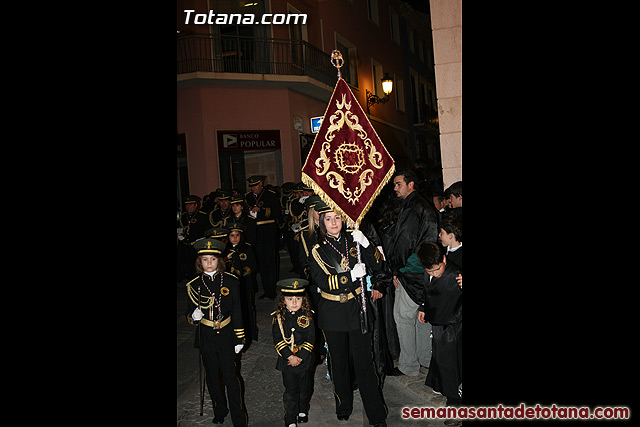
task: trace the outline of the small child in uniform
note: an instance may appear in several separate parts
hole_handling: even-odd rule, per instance
[[[276,310],[272,313],[273,319],[272,331],[275,348],[279,356],[276,366],[282,373],[285,390],[283,395],[284,425],[288,427],[296,427],[298,423],[304,423],[308,421],[308,415],[311,391],[310,382],[310,371],[314,358],[313,351],[315,339],[315,330],[312,311],[305,291],[309,281],[299,278],[291,278],[278,281],[276,285],[281,291],[276,304]]]

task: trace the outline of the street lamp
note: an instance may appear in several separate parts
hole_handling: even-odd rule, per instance
[[[381,78],[382,83],[383,91],[386,95],[384,99],[380,98],[372,92],[366,89],[367,109],[367,113],[370,114],[369,107],[378,103],[386,103],[390,99],[389,96],[393,90],[393,80],[389,74],[390,73],[385,73],[382,79]]]

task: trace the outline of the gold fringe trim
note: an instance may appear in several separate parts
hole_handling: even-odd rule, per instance
[[[347,226],[351,223],[355,223],[355,228],[357,229],[362,220],[384,187],[392,177],[395,171],[395,165],[394,163],[378,186],[369,200],[355,220],[348,215],[330,196],[326,194],[324,190],[309,176],[306,173],[302,172],[301,178],[302,182],[311,187],[318,196],[334,211],[340,215],[343,219],[347,219]]]

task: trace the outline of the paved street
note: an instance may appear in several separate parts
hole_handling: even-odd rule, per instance
[[[278,427],[283,426],[282,394],[284,390],[281,373],[275,369],[277,354],[274,349],[271,334],[271,313],[274,307],[274,301],[265,299],[256,301],[259,332],[259,342],[253,342],[247,352],[242,354],[241,365],[241,373],[245,388],[245,401],[248,412],[250,426],[259,427]],[[198,363],[198,350],[193,348],[195,327],[188,324],[184,315],[187,295],[183,281],[177,284],[177,424],[182,427],[199,426],[212,426],[213,413],[212,402],[206,392],[203,417],[199,416]],[[418,377],[386,377],[383,390],[384,399],[389,411],[387,422],[389,426],[419,425],[443,427],[443,420],[405,420],[401,418],[403,407],[439,407],[444,405],[445,398],[432,392],[431,388],[424,385],[426,374]],[[335,406],[332,383],[326,376],[326,365],[319,365],[315,370],[309,422],[301,425],[310,427],[325,426],[370,426],[361,402],[359,391],[354,391],[354,410],[348,421],[338,421],[335,415]],[[281,252],[280,278],[293,277],[290,261],[287,252]],[[230,415],[225,418],[224,426],[232,426]]]

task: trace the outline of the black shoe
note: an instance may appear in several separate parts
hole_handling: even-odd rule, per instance
[[[344,421],[348,420],[350,415],[337,415],[337,419],[340,420],[346,420]]]
[[[462,425],[462,421],[458,419],[448,419],[444,421],[444,423],[445,425],[451,427],[457,427]]]
[[[297,418],[297,422],[300,423],[304,423],[308,422],[308,415],[306,415],[302,417],[298,416]]]
[[[400,376],[405,375],[405,374],[397,368],[396,366],[392,372],[393,373],[388,374],[388,376]]]
[[[383,421],[383,422],[375,424],[375,425],[372,426],[374,427],[387,427],[386,421]]]
[[[224,417],[214,417],[213,421],[211,421],[215,424],[223,424],[224,422]]]

